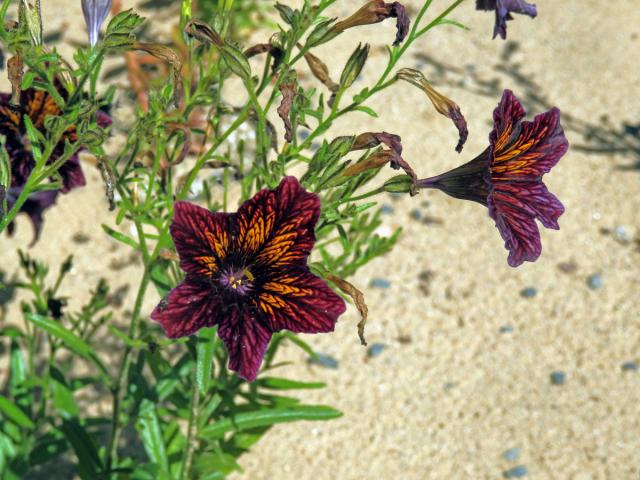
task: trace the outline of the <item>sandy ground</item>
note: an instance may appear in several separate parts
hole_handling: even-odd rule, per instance
[[[543,231],[543,254],[539,261],[511,270],[498,233],[483,207],[426,191],[415,198],[381,199],[394,213],[384,216],[386,231],[401,225],[405,231],[395,251],[369,264],[351,280],[365,290],[371,314],[367,340],[386,346],[372,358],[359,344],[354,330],[358,315],[352,307],[340,321],[334,334],[307,338],[314,348],[340,362],[337,370],[307,365],[303,354],[292,348],[283,353],[296,364],[282,369],[281,376],[327,381],[327,389],[299,394],[305,402],[331,404],[344,412],[344,418],[326,423],[300,423],[277,426],[240,461],[246,472],[233,478],[268,479],[498,479],[515,466],[525,466],[531,479],[640,479],[640,372],[621,365],[640,361],[639,301],[640,281],[640,140],[634,126],[640,123],[640,91],[637,66],[631,53],[640,47],[640,9],[630,0],[581,0],[540,1],[538,19],[519,17],[508,25],[509,42],[491,41],[493,15],[475,11],[470,0],[453,15],[472,31],[440,26],[416,44],[402,66],[419,68],[460,105],[469,122],[470,138],[461,156],[452,151],[457,138],[449,121],[437,115],[420,92],[405,84],[386,91],[371,104],[381,113],[379,120],[357,115],[336,125],[329,136],[382,129],[402,135],[406,156],[421,176],[435,175],[465,162],[485,148],[493,110],[504,87],[512,89],[533,115],[553,105],[559,106],[572,148],[545,182],[567,207],[558,232]],[[112,224],[96,169],[87,167],[88,187],[63,197],[56,208],[48,213],[42,240],[30,253],[57,262],[62,253],[75,252],[76,266],[66,288],[69,293],[86,290],[104,275],[118,287],[139,273],[139,265],[101,232],[100,223]],[[393,24],[359,28],[317,54],[330,60],[335,78],[357,41],[371,42],[373,52],[360,85],[368,84],[386,63],[382,47],[394,38]],[[30,241],[30,227],[23,218],[13,239],[2,238],[1,269],[9,279],[17,270],[15,248]],[[50,11],[51,21],[78,25],[79,3],[62,20]],[[360,2],[340,1],[328,14],[343,16]],[[60,42],[82,41],[83,33],[69,29]],[[130,291],[116,317],[122,322],[132,304]],[[435,0],[429,16],[433,17],[449,4]],[[552,372],[564,372],[564,385],[551,384]],[[147,310],[158,299],[150,296]]]

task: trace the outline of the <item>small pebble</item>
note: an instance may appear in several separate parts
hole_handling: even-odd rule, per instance
[[[626,244],[629,243],[631,239],[624,226],[617,226],[614,228],[613,235],[615,239],[615,240],[622,244]]]
[[[520,453],[520,449],[518,448],[511,448],[507,450],[505,450],[502,454],[502,456],[505,460],[510,461],[516,461],[519,457]]]
[[[380,208],[380,213],[383,214],[393,214],[394,210],[392,206],[388,204],[383,204]]]
[[[339,361],[329,355],[320,353],[316,353],[315,357],[310,357],[308,361],[311,364],[318,365],[328,369],[338,369],[339,365]]]
[[[387,289],[391,286],[391,282],[389,280],[382,278],[376,278],[372,279],[369,285],[373,288],[383,289]]]
[[[417,209],[413,209],[410,213],[410,217],[415,220],[419,220],[422,218],[422,214],[421,210]]]
[[[522,465],[519,465],[503,472],[503,477],[508,479],[515,478],[520,478],[524,477],[528,475],[528,470],[526,466]]]
[[[552,384],[555,385],[559,386],[564,384],[566,379],[566,373],[562,371],[555,371],[550,374],[550,379]]]
[[[532,298],[536,296],[537,294],[537,289],[533,287],[527,287],[523,289],[522,289],[520,293],[521,296],[525,298]]]
[[[557,265],[557,268],[563,273],[567,274],[571,274],[576,272],[578,267],[576,263],[573,261],[569,261],[567,262],[562,262]]]
[[[630,362],[626,362],[621,365],[621,369],[624,371],[637,371],[639,368],[638,363],[633,361],[628,361]]]
[[[514,329],[511,325],[504,325],[499,328],[499,333],[512,333]]]
[[[378,356],[385,350],[386,346],[385,344],[381,343],[375,343],[370,345],[367,349],[367,356],[373,358]]]
[[[597,290],[602,288],[603,286],[603,280],[601,275],[599,274],[591,274],[587,279],[587,286],[593,290]]]
[[[305,130],[300,130],[299,129],[298,134],[299,139],[304,140],[310,135],[309,131]]]

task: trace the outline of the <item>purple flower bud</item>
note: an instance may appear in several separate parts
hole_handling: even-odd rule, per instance
[[[109,13],[111,9],[111,0],[82,0],[82,9],[89,36],[89,40],[91,47],[95,46],[98,40],[100,28]]]

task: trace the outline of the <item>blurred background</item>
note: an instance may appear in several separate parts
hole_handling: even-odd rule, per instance
[[[475,11],[475,2],[467,0],[450,17],[470,27],[469,31],[442,25],[414,44],[399,66],[419,69],[443,93],[459,104],[469,124],[470,137],[461,155],[453,151],[458,137],[448,120],[437,114],[422,93],[404,82],[381,93],[370,105],[381,115],[376,120],[362,114],[337,123],[327,137],[383,130],[402,136],[405,156],[421,178],[441,173],[473,158],[487,146],[493,111],[505,87],[513,90],[531,116],[557,105],[571,148],[544,182],[566,207],[559,231],[542,230],[543,252],[537,263],[508,268],[503,243],[485,208],[428,190],[413,198],[388,195],[380,199],[385,221],[378,233],[388,235],[400,225],[404,232],[394,251],[364,267],[351,281],[364,291],[371,312],[367,330],[368,348],[360,346],[356,333],[357,313],[352,307],[340,321],[335,334],[306,338],[322,354],[320,362],[310,363],[298,349],[287,349],[283,359],[294,362],[282,369],[283,376],[328,382],[327,389],[299,393],[305,402],[329,404],[345,412],[343,418],[325,423],[296,423],[277,426],[240,462],[246,472],[233,478],[267,479],[280,478],[357,480],[371,477],[413,479],[485,479],[530,477],[537,479],[640,479],[640,99],[636,51],[640,50],[640,9],[635,1],[613,0],[605,4],[596,0],[539,1],[536,20],[520,15],[508,24],[507,40],[492,40],[493,13]],[[73,252],[76,265],[65,286],[75,303],[101,277],[109,278],[117,295],[111,299],[123,323],[133,302],[127,279],[138,277],[141,266],[124,248],[105,236],[99,224],[112,222],[98,171],[86,157],[87,187],[60,198],[58,207],[47,212],[41,240],[29,253],[54,265]],[[385,47],[395,38],[394,21],[353,29],[313,52],[326,61],[334,79],[359,41],[371,44],[371,56],[352,92],[373,83],[386,65]],[[63,9],[44,2],[46,40],[68,55],[73,45],[86,41],[79,2],[66,2]],[[145,38],[166,42],[178,17],[179,2],[168,0],[123,1],[123,8],[136,7],[150,22]],[[17,247],[30,243],[32,232],[26,217],[19,217],[14,238],[1,238],[0,277],[9,284],[18,272]],[[258,7],[266,17],[247,12],[246,45],[267,41],[269,34],[258,27],[275,18],[271,1],[243,2]],[[132,111],[124,100],[116,116],[114,142],[122,141]],[[10,288],[0,293],[3,320],[10,321],[19,299]],[[339,0],[327,13],[338,18],[352,13],[361,2]],[[121,59],[113,58],[107,82],[127,83]],[[434,0],[426,19],[433,18],[450,4],[445,0]],[[406,0],[411,15],[423,2]],[[147,313],[159,299],[148,295]],[[4,74],[1,91],[10,90]]]

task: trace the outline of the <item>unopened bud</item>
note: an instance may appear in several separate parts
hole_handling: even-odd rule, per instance
[[[316,56],[309,52],[307,52],[304,57],[313,75],[331,91],[334,92],[339,88],[339,85],[334,82],[330,77],[329,71],[327,65],[321,60]]]
[[[225,44],[220,51],[221,51],[221,55],[229,69],[239,77],[245,81],[251,80],[251,68],[247,59],[241,51],[233,45]]]
[[[40,2],[37,0],[34,6],[26,0],[21,0],[18,9],[19,24],[25,27],[29,35],[33,45],[42,45],[42,21],[40,7]]]
[[[317,46],[327,42],[331,40],[337,36],[342,31],[336,30],[332,24],[334,20],[330,19],[321,22],[317,24],[316,28],[310,33],[306,41],[306,47],[309,48]]]
[[[369,51],[369,45],[365,43],[364,48],[359,44],[347,62],[340,78],[340,88],[347,89],[352,85],[362,71],[368,57]]]
[[[394,193],[412,193],[415,189],[415,185],[412,179],[407,175],[402,174],[393,177],[386,181],[383,186],[384,191]]]

